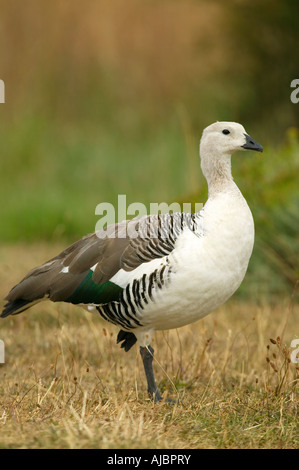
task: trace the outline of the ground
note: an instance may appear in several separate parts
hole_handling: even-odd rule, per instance
[[[298,428],[298,365],[290,360],[290,343],[298,334],[298,307],[291,298],[284,298],[272,304],[255,299],[248,303],[231,300],[215,312],[197,323],[180,329],[155,333],[153,346],[156,351],[154,365],[157,381],[166,396],[178,399],[178,403],[172,406],[164,403],[154,404],[148,398],[142,364],[137,346],[126,354],[116,343],[117,329],[100,318],[72,305],[43,302],[23,314],[0,321],[0,338],[5,342],[5,363],[0,365],[0,448],[108,448],[112,449],[163,448],[171,449],[222,448],[297,448],[299,443]],[[32,267],[55,255],[63,246],[42,244],[2,246],[0,252],[0,269],[1,297]]]

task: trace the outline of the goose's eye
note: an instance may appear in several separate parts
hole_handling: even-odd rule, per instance
[[[225,129],[221,132],[226,135],[230,134],[230,131],[227,129]]]

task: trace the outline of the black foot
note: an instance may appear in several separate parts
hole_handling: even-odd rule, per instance
[[[132,346],[136,343],[137,339],[135,335],[133,333],[122,330],[120,330],[117,337],[117,343],[120,343],[121,341],[121,348],[125,348],[124,349],[126,352],[130,350]]]

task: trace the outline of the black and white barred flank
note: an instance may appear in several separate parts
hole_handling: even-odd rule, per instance
[[[187,228],[197,235],[199,234],[198,226],[200,215],[188,213],[173,213],[175,214],[152,215],[143,220],[136,228],[138,232],[138,237],[131,239],[131,244],[138,258],[142,262],[148,262],[155,258],[160,258],[168,255],[174,248],[175,242],[184,229]],[[136,279],[129,283],[121,293],[118,301],[114,301],[97,306],[97,310],[104,319],[128,330],[143,326],[142,321],[142,312],[144,308],[149,302],[154,301],[153,293],[155,289],[162,289],[165,283],[169,281],[169,277],[171,270],[167,260],[167,264],[163,266],[160,270],[156,269],[150,274],[144,274],[140,279]],[[127,268],[132,268],[128,259],[124,266]],[[142,243],[143,239],[147,239],[147,244]]]
[[[155,258],[166,256],[174,249],[175,242],[183,230],[187,228],[197,235],[199,232],[198,227],[201,216],[199,213],[175,213],[171,214],[165,214],[151,215],[140,220],[136,225],[135,229],[138,234],[138,237],[132,237],[130,242],[135,254],[141,262],[148,262]],[[128,260],[123,264],[129,269],[136,266]],[[147,243],[143,242],[147,239]]]
[[[113,301],[96,307],[101,316],[106,320],[127,330],[130,330],[138,327],[142,327],[142,312],[147,304],[154,301],[154,291],[157,289],[161,289],[168,284],[171,271],[169,264],[166,264],[161,269],[157,269],[150,274],[145,274],[139,279],[135,279],[125,287],[123,291],[121,292],[119,301]]]

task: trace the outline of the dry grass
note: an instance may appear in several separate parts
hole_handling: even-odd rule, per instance
[[[153,345],[156,351],[155,369],[158,382],[167,395],[181,399],[178,405],[154,404],[148,399],[142,364],[136,347],[128,353],[124,353],[115,343],[117,329],[79,308],[64,304],[43,303],[22,315],[0,321],[0,338],[5,341],[6,361],[0,368],[0,448],[191,448],[298,448],[298,395],[296,391],[296,365],[289,362],[289,344],[298,332],[298,305],[286,302],[276,306],[240,304],[230,301],[218,311],[194,325],[165,333],[157,332]],[[2,296],[29,268],[55,254],[60,247],[38,244],[30,246],[5,246],[0,249],[0,276]]]

